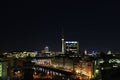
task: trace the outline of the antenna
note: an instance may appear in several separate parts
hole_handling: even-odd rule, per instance
[[[62,25],[62,54],[66,53],[65,52],[65,47],[64,36],[64,29]]]
[[[64,39],[64,27],[62,25],[62,39]]]

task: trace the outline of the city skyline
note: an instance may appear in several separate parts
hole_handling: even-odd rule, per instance
[[[120,42],[119,44],[120,39],[119,34],[120,34],[119,29],[120,31],[119,25],[120,27],[119,20],[119,13],[118,9],[119,4],[110,2],[104,2],[104,3],[93,1],[68,1],[70,2],[64,1],[65,2],[59,1],[54,1],[56,2],[49,1],[43,2],[45,1],[36,2],[28,1],[30,2],[25,1],[24,3],[15,1],[17,4],[10,2],[9,1],[6,8],[1,8],[1,12],[0,35],[1,39],[0,40],[0,50],[3,51],[27,50],[39,50],[44,49],[45,46],[49,46],[50,50],[61,51],[62,28],[64,28],[64,36],[65,40],[75,40],[79,41],[80,49],[81,50],[89,50],[104,51],[108,50],[115,51],[120,51]]]

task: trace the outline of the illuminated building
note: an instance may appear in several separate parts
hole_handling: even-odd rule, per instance
[[[7,74],[7,62],[2,60],[1,62],[0,60],[0,80],[7,80],[8,75]]]
[[[29,52],[23,51],[25,52],[13,52],[13,57],[18,58],[26,58],[28,56],[35,57],[37,54],[37,52]]]
[[[107,55],[111,55],[113,53],[109,50],[107,53]]]
[[[47,46],[43,48],[45,49],[41,51],[41,56],[45,56],[44,57],[46,56],[47,57],[51,55],[52,55],[51,51],[49,51],[49,47]]]
[[[79,53],[79,45],[78,41],[65,41],[65,53],[68,54],[74,54],[75,52],[75,54]]]
[[[44,48],[45,52],[45,53],[49,53],[49,47],[47,46]]]
[[[51,59],[39,59],[35,61],[36,64],[41,65],[50,66],[51,64]]]

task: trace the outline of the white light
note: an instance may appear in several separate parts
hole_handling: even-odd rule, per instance
[[[117,65],[113,65],[114,68],[119,67]]]
[[[23,53],[27,53],[25,50]]]
[[[103,68],[102,66],[101,70],[105,69]]]
[[[20,71],[17,72],[20,73]]]
[[[96,69],[96,73],[99,73],[99,71],[100,70]]]
[[[79,43],[76,41],[67,41],[64,43]]]
[[[76,70],[77,75],[79,73],[81,72],[78,70]]]

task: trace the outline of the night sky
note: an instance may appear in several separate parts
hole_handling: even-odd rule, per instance
[[[16,51],[20,50],[35,51],[35,50],[39,51],[45,47],[45,46],[49,46],[50,50],[56,51],[60,51],[61,49],[61,39],[62,29],[64,29],[64,32],[65,40],[75,40],[79,41],[80,49],[81,51],[85,49],[90,50],[104,51],[109,50],[116,51],[120,51],[120,14],[119,7],[120,7],[118,3],[101,1],[100,2],[93,0],[82,0],[76,1],[72,0],[66,1],[57,1],[59,0],[54,1],[50,0],[46,1],[42,1],[40,0],[39,2],[32,0],[33,1],[29,1],[31,0],[22,2],[16,1],[8,1],[8,3],[4,5],[4,3],[1,8],[0,23],[0,50],[3,51]]]

